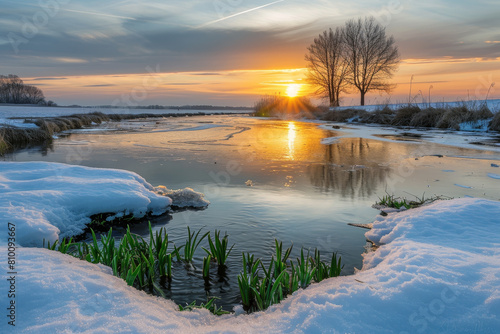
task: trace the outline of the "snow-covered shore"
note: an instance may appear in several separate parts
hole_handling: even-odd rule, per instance
[[[301,332],[312,333],[468,333],[473,332],[496,333],[500,325],[500,202],[470,198],[436,202],[428,206],[377,218],[366,237],[382,246],[375,251],[365,255],[363,268],[354,275],[329,279],[299,292],[265,312],[217,317],[204,310],[180,313],[173,302],[148,295],[127,286],[125,282],[112,276],[111,269],[43,249],[17,247],[16,308],[16,330],[20,332],[47,333],[65,332],[108,333],[186,333],[190,332],[277,333]],[[47,163],[8,164],[2,163],[0,167],[0,206],[2,229],[0,248],[5,252],[7,221],[15,222],[20,233],[24,224],[34,231],[19,238],[38,238],[39,224],[53,223],[54,217],[44,217],[50,204],[73,219],[88,209],[89,199],[103,196],[112,203],[116,201],[130,206],[129,211],[150,209],[154,211],[169,204],[168,198],[155,194],[151,186],[136,174],[122,171],[95,169]],[[7,308],[7,279],[2,279],[0,305]],[[46,179],[59,181],[68,196],[61,196]],[[12,329],[5,317],[1,324],[2,332]],[[4,259],[0,265],[3,276],[8,272],[7,263]],[[106,193],[93,193],[98,184],[107,189]],[[24,222],[16,220],[25,215],[31,219]],[[27,202],[14,202],[24,196]],[[31,207],[23,208],[30,201]]]
[[[425,102],[417,103],[414,102],[410,104],[422,108],[426,108],[430,107],[435,108],[446,108],[459,107],[464,105],[471,108],[480,106],[484,103],[491,111],[495,112],[500,110],[500,99],[491,99],[486,101],[482,100],[459,101],[449,102],[435,102],[429,103]],[[361,109],[367,111],[374,111],[380,109],[382,109],[386,106],[392,109],[397,109],[403,107],[408,106],[408,101],[403,103],[379,104],[368,105],[362,106],[343,106],[334,108],[335,110],[354,109]]]
[[[60,238],[81,234],[93,215],[104,213],[115,214],[107,219],[129,215],[139,218],[147,214],[158,215],[165,213],[173,205],[177,207],[206,207],[209,203],[202,195],[188,188],[172,192],[164,186],[154,188],[141,177],[135,173],[121,170],[92,168],[55,163],[35,162],[24,163],[2,162],[0,166],[0,213],[0,220],[4,226],[9,222],[18,225],[16,238],[17,244],[23,246],[40,246],[43,240],[53,242]],[[6,242],[8,230],[5,228],[0,231],[0,245]]]

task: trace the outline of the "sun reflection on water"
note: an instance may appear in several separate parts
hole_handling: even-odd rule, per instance
[[[294,122],[289,122],[288,125],[288,154],[286,158],[290,160],[295,160],[295,144],[296,134],[296,130]]]

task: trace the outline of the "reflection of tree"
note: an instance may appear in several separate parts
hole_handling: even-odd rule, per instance
[[[334,191],[339,193],[344,197],[355,197],[372,195],[380,185],[385,183],[391,171],[388,167],[378,165],[387,163],[388,143],[367,140],[362,138],[343,139],[340,143],[325,146],[325,156],[324,163],[309,165],[308,172],[312,185],[326,191]]]

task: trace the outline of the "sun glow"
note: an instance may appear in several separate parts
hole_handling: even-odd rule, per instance
[[[291,98],[298,96],[301,89],[302,84],[289,84],[288,86],[287,84],[286,95],[289,97],[293,97]]]

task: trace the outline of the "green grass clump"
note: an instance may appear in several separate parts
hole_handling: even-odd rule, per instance
[[[249,254],[248,253],[246,257],[243,253],[243,269],[242,273],[238,275],[238,284],[244,310],[250,311],[254,304],[255,296],[253,288],[257,286],[259,279],[259,274],[258,274],[260,263],[260,259],[254,260],[254,256]]]
[[[284,299],[283,288],[282,280],[286,273],[284,270],[278,277],[266,276],[261,280],[257,282],[256,286],[250,287],[253,291],[255,298],[255,303],[257,310],[261,311],[266,309],[270,306],[279,302]]]
[[[309,257],[309,251],[305,258],[304,255],[303,249],[301,249],[301,257],[297,259],[297,265],[294,265],[293,262],[291,263],[292,271],[292,275],[297,279],[297,283],[298,287],[305,289],[306,287],[310,285],[315,275],[316,267],[310,262]]]
[[[153,294],[165,297],[164,289],[167,278],[171,284],[173,259],[191,264],[196,249],[209,233],[201,235],[201,229],[193,233],[188,226],[188,237],[185,244],[179,248],[171,244],[166,228],[162,228],[154,232],[149,223],[149,241],[131,232],[129,226],[121,239],[116,239],[113,235],[112,228],[99,238],[91,228],[92,239],[89,243],[83,242],[75,243],[71,238],[47,244],[48,249],[71,255],[95,264],[99,263],[111,267],[114,275],[123,279],[128,285]],[[319,282],[325,278],[339,276],[342,269],[341,261],[334,252],[329,266],[322,261],[319,251],[315,250],[314,257],[301,250],[300,257],[294,261],[289,259],[293,246],[283,250],[283,244],[275,239],[274,253],[267,265],[250,253],[242,255],[243,269],[237,278],[243,309],[248,312],[264,310],[270,306],[279,302],[300,288],[305,288],[314,282]],[[208,236],[209,249],[203,248],[207,254],[203,259],[202,275],[205,282],[205,288],[210,285],[210,268],[213,257],[218,262],[219,268],[224,267],[227,259],[234,246],[228,247],[228,236],[221,237],[216,229],[213,240]],[[206,303],[198,305],[194,302],[185,306],[179,305],[179,310],[192,310],[198,308],[205,308],[218,315],[229,313],[217,307],[213,298]],[[226,274],[219,271],[219,278]],[[183,256],[179,253],[184,246]]]
[[[244,310],[248,312],[259,311],[264,310],[270,306],[279,302],[300,288],[305,288],[314,282],[319,282],[326,278],[339,276],[343,267],[341,264],[341,258],[337,258],[337,253],[333,254],[332,259],[329,266],[321,260],[319,251],[316,248],[314,257],[304,253],[304,249],[301,249],[301,256],[296,261],[288,260],[292,247],[287,248],[283,253],[283,248],[282,243],[275,240],[275,253],[271,258],[269,265],[265,266],[260,259],[254,260],[254,256],[249,254],[243,254],[243,270],[238,276],[238,283],[243,306]]]
[[[192,303],[185,305],[187,306],[183,306],[180,304],[178,305],[180,311],[191,311],[195,309],[203,309],[203,308],[208,310],[212,313],[216,315],[230,314],[229,313],[231,312],[224,311],[220,306],[219,309],[215,303],[216,297],[212,297],[211,299],[206,302],[208,303],[200,303],[198,306],[194,300]]]
[[[394,195],[386,195],[381,198],[379,198],[379,202],[375,204],[378,205],[391,208],[400,209],[404,207],[404,208],[408,209],[411,207],[409,203],[407,203],[406,199],[402,198],[404,199],[394,197]]]
[[[414,195],[415,200],[408,200],[405,198],[396,197],[392,195],[387,194],[381,198],[379,196],[379,201],[375,203],[376,206],[380,206],[398,209],[404,208],[408,209],[420,207],[420,206],[431,203],[437,200],[451,199],[450,197],[442,196],[434,196],[427,198],[424,193],[421,198]]]
[[[51,245],[50,241],[48,241],[47,249],[55,251],[56,250],[66,255],[75,244],[71,241],[74,239],[70,238],[68,241],[66,238],[63,238],[60,244],[59,243],[59,240],[57,240]],[[58,247],[58,243],[60,247]],[[45,240],[44,243],[45,245]]]
[[[203,277],[206,281],[207,280],[209,279],[210,265],[211,259],[211,255],[206,256],[208,257],[204,257],[203,262]]]
[[[214,240],[213,242],[209,233],[208,235],[209,249],[203,248],[208,255],[214,260],[218,263],[219,267],[224,266],[228,257],[234,246],[234,243],[229,250],[228,247],[228,235],[225,235],[221,240],[220,235],[220,231],[215,230]]]
[[[314,275],[314,281],[319,282],[327,278],[340,276],[341,270],[343,269],[343,265],[341,265],[341,259],[340,255],[337,260],[337,253],[333,253],[331,260],[329,265],[322,261],[321,258],[320,251],[316,249],[313,257],[309,258],[312,266],[316,269]]]
[[[184,247],[184,261],[190,263],[192,262],[194,254],[197,248],[204,238],[208,236],[209,232],[204,233],[202,237],[198,239],[200,232],[201,234],[201,228],[197,233],[193,232],[191,233],[190,227],[189,226],[187,227],[188,231],[188,237],[186,240]]]
[[[158,294],[162,295],[162,290],[158,287],[157,282],[160,277],[165,277],[170,279],[172,276],[172,253],[168,251],[168,235],[163,228],[153,234],[151,226],[149,224],[150,238],[149,243],[140,236],[130,232],[128,227],[126,233],[118,244],[112,234],[112,228],[106,235],[102,235],[99,239],[91,229],[92,239],[91,243],[72,243],[72,239],[69,240],[63,239],[57,250],[63,253],[69,254],[92,263],[100,263],[112,267],[114,275],[120,277],[126,281],[128,285],[137,287],[139,289],[144,289],[148,288]],[[53,244],[48,243],[48,249],[56,250],[57,241]],[[173,251],[178,252],[178,250],[175,246]]]

